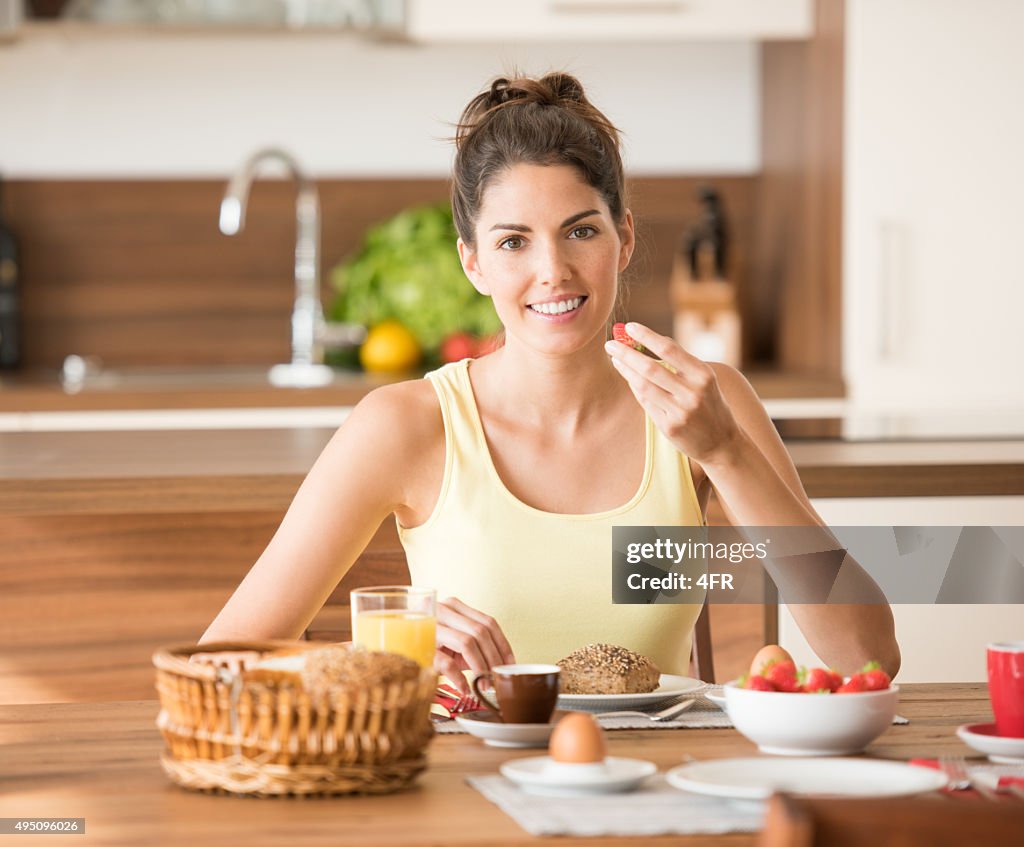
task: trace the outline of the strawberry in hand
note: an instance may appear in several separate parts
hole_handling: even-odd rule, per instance
[[[618,322],[613,325],[612,331],[613,339],[617,341],[641,352],[647,352],[645,347],[630,336],[626,331],[624,322]]]
[[[634,349],[655,361],[671,373],[677,373],[676,369],[667,362],[661,359],[645,346],[636,340],[626,331],[625,324],[621,322],[618,322],[613,325],[612,331],[613,339],[618,342]]]

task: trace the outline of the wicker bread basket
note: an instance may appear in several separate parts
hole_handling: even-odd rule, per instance
[[[157,723],[167,745],[161,761],[171,780],[186,788],[262,796],[323,794],[386,793],[405,787],[426,767],[425,750],[434,732],[428,715],[437,679],[435,671],[423,669],[417,678],[393,684],[344,689],[314,698],[300,685],[281,680],[270,683],[242,672],[266,653],[323,648],[324,644],[268,641],[255,643],[223,643],[173,646],[159,650],[153,655],[161,708]],[[233,654],[196,661],[189,660],[199,654]]]

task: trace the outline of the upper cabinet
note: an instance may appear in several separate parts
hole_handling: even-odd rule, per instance
[[[426,42],[592,41],[775,40],[807,39],[813,32],[812,0],[523,0],[511,5],[455,0],[405,0],[404,33],[410,40]]]
[[[566,42],[624,42],[707,40],[731,41],[802,40],[810,38],[814,28],[814,0],[521,0],[514,4],[458,0],[279,0],[257,3],[229,0],[205,3],[140,0],[130,3],[105,0],[53,0],[33,5],[34,16],[52,17],[58,13],[75,22],[162,28],[269,29],[340,31],[425,43]]]
[[[867,405],[904,404],[977,408],[1024,404],[1024,331],[1024,274],[1020,257],[1022,223],[1019,200],[1024,193],[1024,111],[1019,107],[1024,69],[1020,36],[1024,29],[1024,4],[990,0],[958,0],[942,3],[939,15],[932,0],[847,0],[843,298],[844,369],[851,399]]]

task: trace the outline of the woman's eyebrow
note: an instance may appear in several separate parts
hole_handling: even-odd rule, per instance
[[[589,216],[599,214],[599,210],[591,209],[572,215],[561,223],[559,228],[563,228],[571,225]],[[491,226],[490,231],[501,230],[510,230],[520,232],[532,232],[531,228],[523,224],[505,223],[499,223]]]

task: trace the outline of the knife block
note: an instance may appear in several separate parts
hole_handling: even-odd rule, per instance
[[[711,276],[693,279],[687,259],[677,252],[674,259],[670,282],[670,296],[674,315],[673,330],[675,340],[691,354],[703,360],[722,362],[739,368],[741,360],[741,324],[735,286],[729,281]]]

